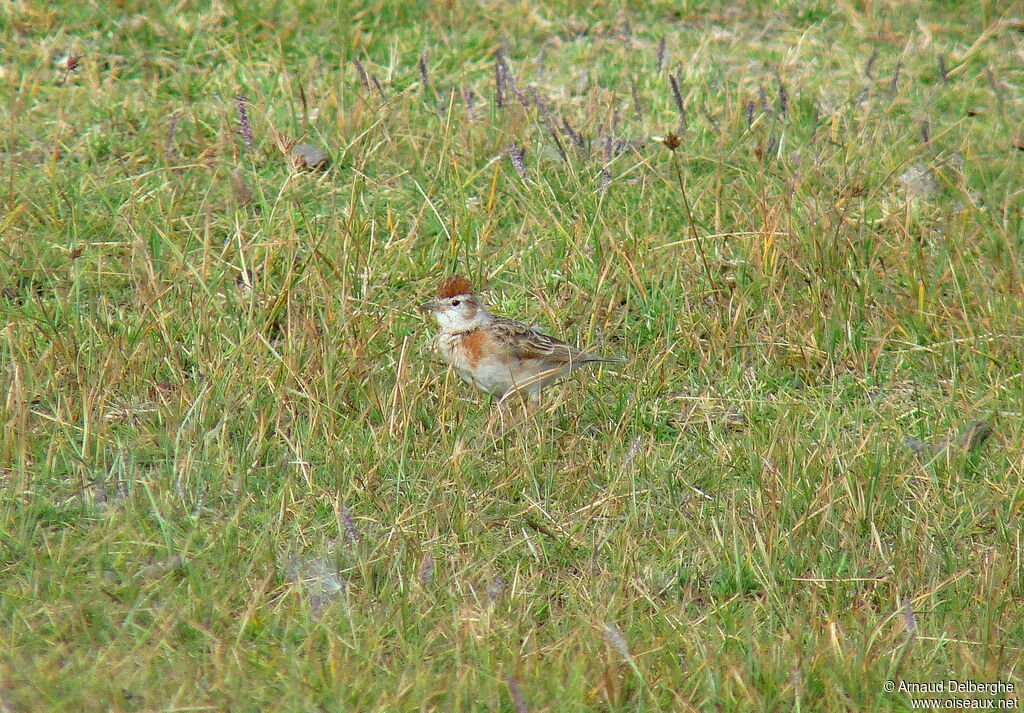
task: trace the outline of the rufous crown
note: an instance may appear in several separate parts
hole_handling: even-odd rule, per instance
[[[460,275],[452,275],[441,282],[438,287],[436,293],[437,298],[441,299],[445,299],[460,295],[473,293],[472,285],[468,280]]]

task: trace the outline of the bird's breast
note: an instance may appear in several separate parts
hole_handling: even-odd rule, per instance
[[[478,367],[485,355],[486,347],[486,335],[480,328],[469,332],[449,333],[440,333],[437,338],[437,346],[444,359],[454,368],[462,370],[472,370]]]
[[[444,359],[463,380],[489,393],[501,396],[512,384],[512,375],[510,369],[489,345],[488,335],[481,329],[458,333],[443,333],[437,336],[437,346]]]

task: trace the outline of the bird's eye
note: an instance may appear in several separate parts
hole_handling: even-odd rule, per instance
[[[460,300],[453,300],[450,304],[454,307],[458,307],[460,304]]]

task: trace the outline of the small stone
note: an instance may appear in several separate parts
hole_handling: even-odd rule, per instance
[[[291,165],[294,169],[299,171],[306,170],[312,171],[325,169],[329,162],[329,154],[323,150],[306,143],[296,145],[292,150],[289,157]]]
[[[903,186],[907,194],[915,197],[924,198],[932,197],[938,190],[937,182],[933,171],[921,164],[913,164],[898,179],[899,183]]]

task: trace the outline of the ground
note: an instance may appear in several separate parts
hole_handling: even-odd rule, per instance
[[[3,141],[0,147],[0,484],[0,711],[904,711],[925,694],[897,686],[950,680],[1020,685],[1024,630],[1021,246],[1024,229],[1024,7],[1018,2],[789,1],[577,4],[455,1],[361,5],[310,2],[142,3],[4,3],[0,10]],[[413,308],[454,270],[470,276],[494,310],[628,363],[580,372],[547,390],[543,410],[501,439],[473,447],[492,405],[445,368],[429,345],[433,327]],[[988,440],[956,438],[977,419],[993,428]],[[999,700],[1003,694],[955,693],[958,701]]]

